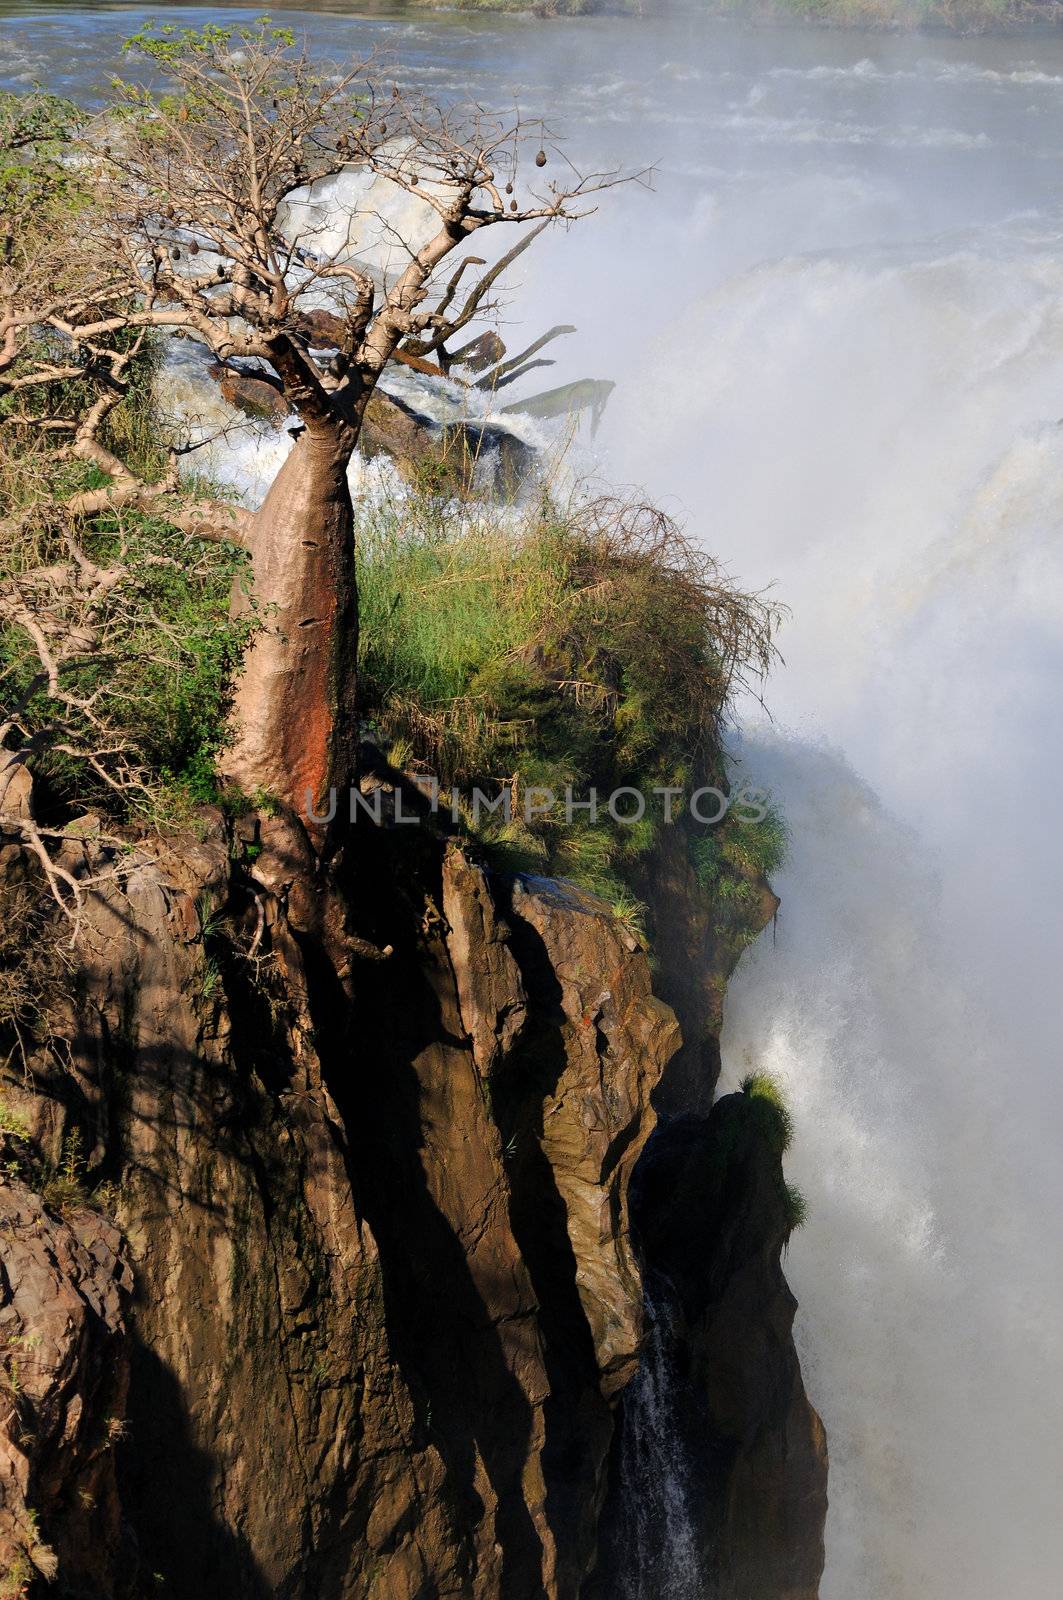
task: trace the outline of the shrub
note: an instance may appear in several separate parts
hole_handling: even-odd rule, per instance
[[[84,1208],[91,1202],[85,1179],[85,1164],[80,1131],[74,1129],[64,1139],[59,1161],[44,1168],[39,1180],[40,1194],[45,1205],[63,1215]]]
[[[254,621],[252,616],[234,620],[228,613],[233,582],[244,569],[245,557],[235,548],[191,541],[164,518],[129,509],[99,513],[78,530],[80,550],[100,569],[122,568],[125,575],[90,617],[92,645],[64,664],[62,686],[84,709],[65,699],[61,707],[41,682],[39,658],[29,633],[12,621],[0,625],[0,683],[5,704],[18,707],[18,737],[39,745],[32,767],[45,807],[90,806],[122,819],[135,815],[169,819],[192,803],[214,798],[214,763],[221,740],[230,682]],[[35,574],[64,570],[71,558],[63,500],[107,482],[100,470],[47,447],[21,429],[0,428],[0,583],[39,584]],[[107,419],[105,440],[147,481],[160,479],[165,467],[161,424],[152,399],[159,351],[147,345],[132,362],[130,391]],[[74,586],[62,599],[49,598],[72,632],[86,626],[83,599]],[[61,384],[47,402],[55,415],[67,414]],[[84,752],[107,749],[107,761],[95,763]]]
[[[634,865],[657,841],[653,786],[683,784],[717,760],[722,726],[734,689],[762,678],[773,658],[778,611],[761,596],[744,594],[662,514],[650,507],[606,499],[564,508],[546,494],[508,515],[474,497],[450,501],[415,494],[364,503],[359,512],[360,690],[364,712],[379,724],[405,765],[436,773],[443,785],[509,795],[513,814],[464,818],[501,866],[562,876],[605,897],[632,927],[641,927],[642,910],[630,891]],[[651,801],[641,822],[627,826],[602,812],[566,823],[561,813],[525,819],[523,801],[531,789],[608,793],[620,787],[636,789]]]
[[[29,1127],[25,1120],[8,1105],[4,1097],[0,1094],[0,1136],[4,1141],[11,1140],[24,1144],[30,1137]]]
[[[22,882],[8,875],[0,881],[0,1047],[6,1052],[14,1041],[21,1041],[23,1028],[35,1031],[39,1028],[42,1010],[46,1009],[48,994],[65,973],[65,957],[41,875],[32,870]]]

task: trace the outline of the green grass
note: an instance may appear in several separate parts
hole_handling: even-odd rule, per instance
[[[750,890],[760,878],[769,877],[785,864],[789,845],[789,829],[776,804],[768,805],[764,817],[744,816],[737,803],[717,826],[699,832],[690,849],[698,884],[706,893],[725,896],[730,893],[741,898],[743,890]]]
[[[793,1120],[779,1083],[769,1074],[760,1071],[748,1074],[741,1084],[741,1091],[751,1103],[761,1131],[781,1157],[789,1148],[793,1137]]]
[[[411,495],[360,507],[357,535],[360,630],[360,691],[363,713],[380,727],[396,765],[437,776],[444,788],[509,798],[512,815],[464,812],[465,825],[503,869],[560,876],[598,894],[641,938],[645,913],[633,889],[637,868],[657,843],[661,808],[654,786],[691,785],[718,757],[726,709],[736,683],[768,670],[777,612],[758,596],[742,594],[658,512],[609,499],[572,509],[544,497],[509,515],[482,501]],[[609,815],[605,802],[617,788],[635,790],[646,802],[642,819],[629,824]],[[544,816],[526,816],[525,801],[536,789],[551,792],[560,803]],[[601,797],[599,813],[564,814],[564,795],[582,799],[595,789]],[[732,848],[746,860],[771,849],[744,837]],[[638,809],[634,794],[623,809]]]
[[[808,1206],[803,1192],[795,1185],[788,1183],[785,1186],[785,1194],[787,1239],[796,1231],[805,1225],[808,1217]]]

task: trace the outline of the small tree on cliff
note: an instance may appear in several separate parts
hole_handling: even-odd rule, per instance
[[[451,111],[374,87],[365,61],[341,72],[324,72],[297,49],[290,34],[263,21],[247,28],[148,28],[129,43],[162,68],[163,90],[118,82],[112,104],[78,135],[78,203],[69,205],[67,238],[36,236],[32,252],[8,249],[0,285],[0,396],[17,394],[16,425],[67,434],[69,455],[97,467],[101,482],[66,501],[74,519],[125,507],[155,511],[196,537],[242,543],[249,552],[261,625],[248,649],[236,693],[224,772],[246,792],[265,790],[301,813],[353,774],[357,611],[348,469],[370,396],[388,363],[397,359],[443,371],[450,364],[445,342],[485,309],[490,288],[506,265],[551,221],[581,215],[580,199],[618,181],[615,174],[580,175],[564,159],[561,182],[539,174],[548,161],[538,132],[473,111]],[[195,340],[222,363],[250,362],[299,417],[298,441],[254,514],[225,502],[181,497],[176,451],[165,474],[150,482],[106,437],[107,419],[125,397],[136,357],[151,329]],[[421,201],[430,225],[410,237],[364,207],[374,180]],[[494,267],[462,251],[480,230],[502,224],[534,224]],[[293,199],[339,179],[326,226],[301,226]],[[398,264],[367,261],[363,241],[385,228]],[[65,409],[32,401],[81,384],[83,403]]]

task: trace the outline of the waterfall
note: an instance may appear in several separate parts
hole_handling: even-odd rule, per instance
[[[676,1316],[667,1286],[658,1281],[646,1285],[648,1330],[639,1371],[624,1397],[620,1458],[621,1546],[619,1567],[623,1574],[622,1600],[701,1600],[704,1593],[689,1490],[690,1476],[680,1422],[675,1366]]]
[[[786,1167],[809,1201],[809,1222],[793,1239],[786,1270],[801,1304],[796,1331],[809,1391],[826,1424],[832,1454],[824,1600],[1048,1600],[1063,1570],[1063,1527],[1055,1504],[1061,1475],[1063,1274],[1057,1235],[1063,1195],[1057,1145],[1063,1124],[1057,979],[1061,879],[1056,798],[1063,766],[1057,701],[1063,676],[1063,308],[1060,216],[1020,217],[980,233],[787,255],[739,269],[686,310],[641,387],[671,400],[647,444],[659,452],[647,476],[702,507],[706,543],[752,584],[773,580],[795,611],[769,697],[776,725],[756,727],[757,707],[743,707],[747,733],[739,754],[750,777],[771,786],[793,830],[776,942],[759,941],[732,980],[725,1013],[723,1092],[755,1066],[779,1078],[793,1110],[795,1137]],[[702,354],[696,375],[683,375],[681,352]],[[641,470],[634,433],[625,459]]]

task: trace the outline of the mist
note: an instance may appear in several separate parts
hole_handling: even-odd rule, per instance
[[[604,465],[674,499],[691,529],[747,583],[773,584],[794,613],[781,641],[786,661],[768,689],[773,726],[748,705],[739,757],[751,776],[772,786],[793,828],[776,942],[757,946],[731,986],[724,1036],[726,1090],[757,1066],[784,1083],[798,1130],[788,1169],[809,1200],[810,1220],[789,1251],[803,1363],[832,1446],[825,1600],[1043,1600],[1057,1588],[1063,1553],[1057,1506],[1063,1415],[1057,1381],[1063,1289],[1059,1247],[1060,1028],[1052,981],[1058,960],[1061,871],[1057,837],[1063,564],[1060,542],[1063,371],[1058,154],[1063,82],[1033,81],[1019,45],[995,45],[995,65],[933,61],[925,40],[882,46],[882,58],[790,68],[778,37],[775,68],[758,63],[731,91],[736,111],[724,160],[716,111],[704,136],[719,171],[689,178],[690,136],[673,142],[658,188],[660,253],[640,229],[641,302],[622,271],[610,327],[617,336],[637,306],[650,315],[604,429]],[[802,98],[782,116],[777,85]]]

